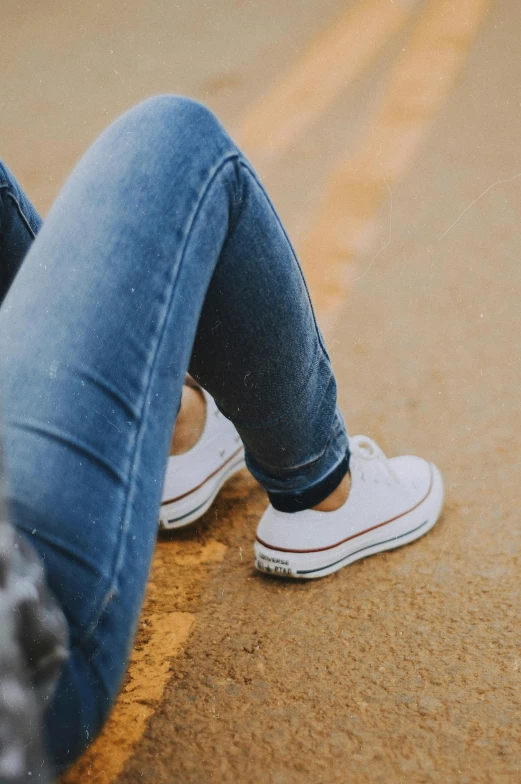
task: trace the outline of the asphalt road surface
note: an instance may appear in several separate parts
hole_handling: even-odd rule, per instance
[[[351,432],[373,436],[389,455],[412,452],[435,460],[446,479],[445,513],[431,533],[411,546],[364,560],[311,585],[270,579],[253,572],[251,551],[256,524],[267,499],[245,471],[227,485],[214,506],[191,530],[160,538],[129,675],[104,734],[64,780],[69,784],[160,784],[218,782],[365,784],[409,782],[519,782],[521,775],[520,521],[521,437],[520,383],[521,199],[521,60],[519,56],[520,5],[514,0],[305,0],[142,2],[135,0],[21,3],[2,0],[1,154],[45,214],[75,161],[99,131],[126,108],[153,93],[172,92],[197,97],[214,109],[259,169],[300,255],[338,373],[341,405]]]

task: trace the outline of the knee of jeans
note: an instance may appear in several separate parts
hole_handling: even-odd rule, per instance
[[[157,132],[165,134],[165,138],[171,145],[175,138],[176,146],[180,144],[188,154],[192,151],[196,151],[200,154],[235,154],[237,149],[225,129],[212,111],[202,103],[187,97],[170,94],[152,96],[136,106],[132,111],[136,113],[143,122],[148,123],[152,122]]]

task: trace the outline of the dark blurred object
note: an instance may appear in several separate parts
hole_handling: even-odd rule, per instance
[[[67,629],[64,616],[46,586],[44,570],[37,554],[26,540],[9,522],[4,493],[3,463],[0,449],[0,784],[7,784],[48,784],[51,780],[51,771],[44,754],[42,735],[42,719],[46,704],[51,697],[57,681],[62,663],[67,658]]]

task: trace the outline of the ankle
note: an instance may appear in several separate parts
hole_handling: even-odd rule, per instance
[[[347,500],[351,487],[351,477],[349,471],[334,491],[325,499],[320,503],[312,508],[317,511],[330,512],[339,509]]]
[[[202,435],[205,426],[206,418],[206,403],[202,390],[184,385],[183,388],[181,404],[174,431],[171,443],[170,454],[172,456],[180,455],[186,452],[194,446]]]

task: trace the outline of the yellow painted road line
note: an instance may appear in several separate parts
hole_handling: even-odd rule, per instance
[[[171,675],[171,660],[184,649],[195,622],[195,613],[177,610],[179,599],[175,586],[171,586],[171,575],[177,573],[184,584],[192,589],[203,585],[209,578],[212,565],[222,562],[227,549],[222,543],[212,540],[202,546],[196,541],[159,540],[156,547],[147,594],[141,618],[142,634],[131,655],[126,685],[120,694],[103,731],[79,761],[60,779],[65,784],[111,784],[122,771],[126,762],[144,733],[148,720],[158,708]],[[183,575],[182,568],[190,570]]]
[[[336,168],[326,188],[326,194],[316,219],[301,248],[302,262],[324,332],[331,330],[353,278],[353,258],[370,250],[374,245],[375,221],[384,202],[389,199],[390,218],[392,214],[392,187],[408,170],[443,103],[449,94],[479,30],[485,19],[489,4],[488,0],[432,0],[426,8],[403,52],[395,63],[378,110],[359,149]],[[375,260],[375,255],[359,273],[360,277],[368,273]],[[377,255],[384,249],[390,240],[391,219],[389,233]]]
[[[384,45],[405,23],[419,0],[359,0],[338,19],[308,45],[302,56],[298,58],[289,71],[247,113],[233,135],[239,145],[257,166],[276,160],[295,142],[296,138],[322,114],[340,93],[370,65]]]

